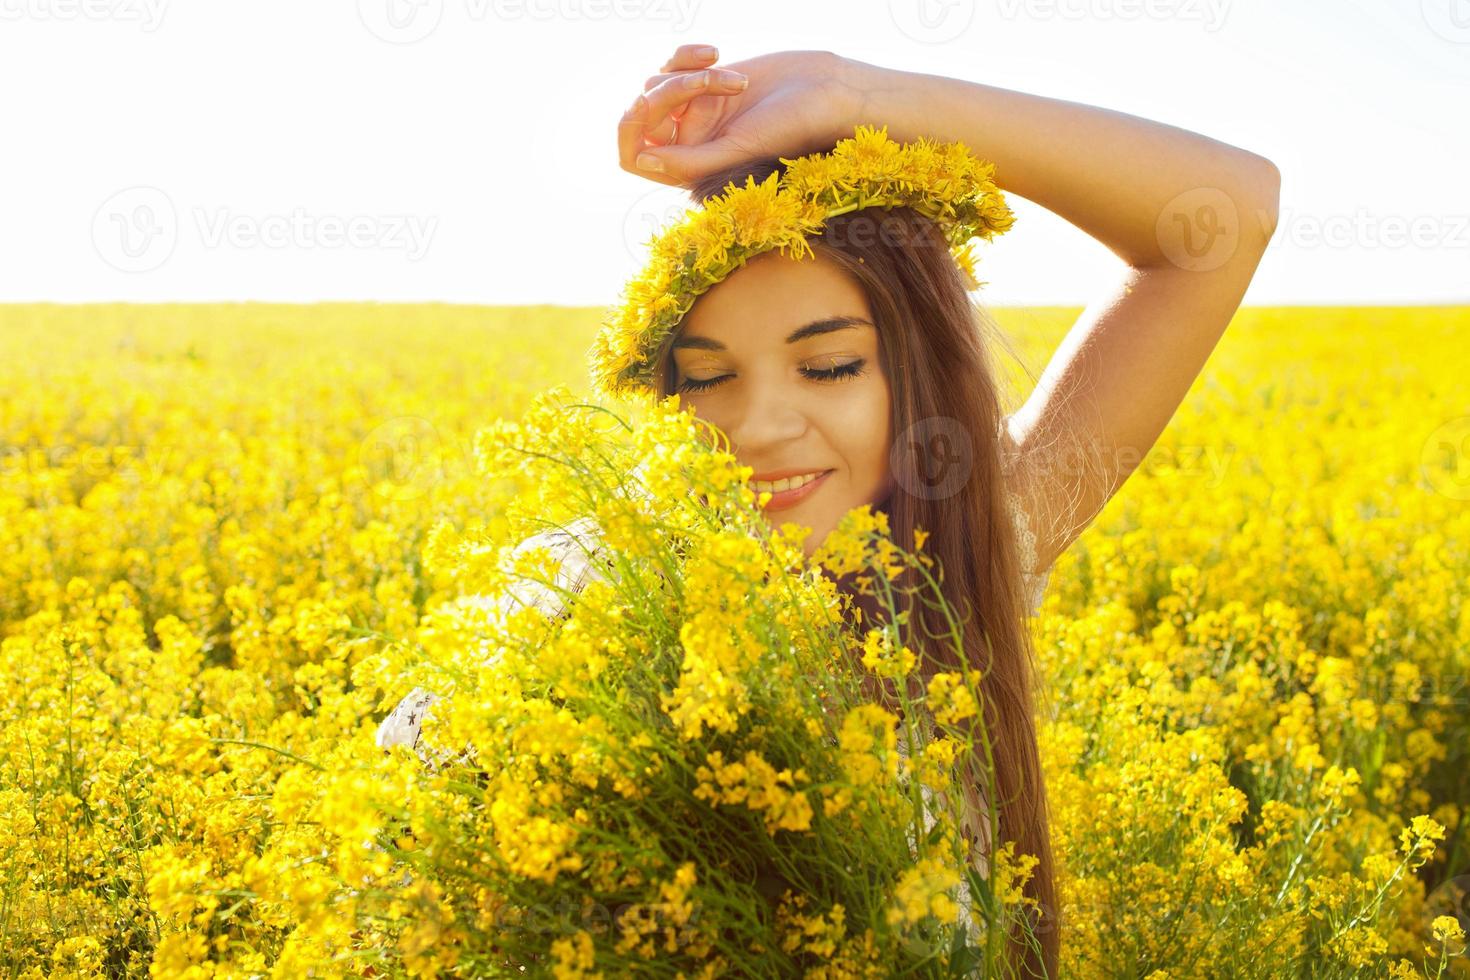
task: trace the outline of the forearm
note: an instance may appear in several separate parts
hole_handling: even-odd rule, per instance
[[[1279,173],[1266,158],[1193,132],[1119,112],[937,75],[895,70],[846,59],[850,88],[856,95],[851,123],[887,127],[890,138],[906,141],[922,136],[938,140],[961,140],[979,157],[995,163],[997,184],[1058,214],[1102,242],[1127,263],[1139,269],[1167,266],[1186,244],[1201,206],[1215,208],[1208,220],[1230,221],[1228,209],[1213,206],[1227,199],[1234,207],[1239,236],[1236,252],[1263,250],[1275,225]]]

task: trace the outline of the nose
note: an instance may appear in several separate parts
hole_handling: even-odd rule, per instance
[[[793,393],[781,385],[759,383],[747,385],[740,404],[736,406],[726,431],[731,441],[733,450],[742,461],[782,459],[781,447],[802,437],[807,427],[806,417]]]

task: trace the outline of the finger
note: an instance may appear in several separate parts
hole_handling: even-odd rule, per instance
[[[720,83],[727,82],[738,87],[743,87],[742,83],[748,82],[748,76],[741,72],[725,68],[712,68],[707,70],[715,81]],[[646,79],[643,85],[645,92],[650,90],[668,79],[690,74],[686,71],[679,72],[666,72],[653,75]]]
[[[632,171],[632,164],[637,154],[650,142],[666,142],[672,133],[673,121],[669,118],[655,119],[649,97],[645,92],[637,96],[631,106],[625,111],[618,124],[618,140],[620,165],[626,170]]]
[[[618,125],[619,164],[622,169],[662,184],[675,185],[676,181],[658,174],[641,171],[635,165],[636,158],[646,145],[646,120],[649,109],[646,95],[640,94],[630,108],[624,114]]]
[[[715,95],[734,95],[747,89],[749,84],[748,75],[727,69],[709,69],[709,80],[703,88],[702,94]],[[661,145],[669,143],[675,132],[674,121],[681,120],[694,101],[690,99],[668,108],[667,115],[645,130],[646,137],[650,142]],[[649,91],[663,81],[688,76],[688,71],[657,76],[645,82],[645,90]],[[699,86],[694,86],[695,95],[701,94]]]
[[[699,44],[680,45],[661,70],[665,72],[688,69],[707,67],[718,59],[718,49],[711,45]]]
[[[623,115],[618,131],[620,160],[624,168],[636,173],[634,165],[637,153],[643,149],[645,140],[655,142],[666,141],[672,132],[670,117],[677,117],[692,100],[702,95],[734,95],[745,89],[745,80],[735,81],[713,78],[709,71],[682,73],[672,76],[639,97]]]
[[[681,116],[690,101],[702,95],[735,95],[745,90],[749,83],[743,75],[717,70],[676,73],[645,92],[649,104],[648,123],[650,129],[657,126],[669,115]]]
[[[749,84],[748,75],[728,69],[709,69],[709,80],[703,94],[716,95],[734,95],[747,89]],[[681,120],[693,103],[692,99],[670,107],[665,118],[646,128],[645,135],[649,141],[660,145],[668,143],[675,133],[674,121]],[[648,92],[664,81],[691,74],[687,72],[656,75],[645,81],[644,90]]]
[[[687,187],[699,176],[723,169],[750,158],[751,154],[721,138],[699,144],[650,147],[635,154],[632,171],[649,179]]]

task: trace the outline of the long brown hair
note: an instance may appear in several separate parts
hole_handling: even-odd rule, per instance
[[[1038,858],[1024,892],[1036,902],[1040,917],[1034,924],[1040,950],[1009,943],[1013,961],[1023,975],[1057,977],[1059,926],[1045,789],[1036,736],[1033,692],[1040,687],[1028,623],[1019,550],[1007,508],[1005,475],[1009,471],[998,434],[1004,419],[999,378],[983,333],[1004,344],[997,326],[970,298],[960,270],[935,224],[908,208],[868,208],[829,219],[822,235],[811,238],[812,249],[845,269],[864,290],[879,333],[882,363],[892,392],[894,490],[874,507],[887,513],[894,543],[911,548],[916,527],[930,533],[923,549],[936,561],[946,599],[963,618],[963,654],[982,675],[981,685],[994,769],[976,752],[975,766],[994,774],[998,820],[992,839],[1014,841],[1017,852]],[[689,196],[701,205],[751,174],[758,183],[784,167],[776,157],[742,163],[696,182]],[[924,682],[935,671],[959,670],[958,654],[950,643],[925,644],[919,673]],[[909,609],[909,622],[921,644],[926,636],[947,636],[948,626],[935,610],[921,603]],[[659,359],[660,391],[673,392],[674,375],[668,338]],[[964,472],[931,480],[930,465],[959,465]],[[972,780],[964,780],[971,806],[979,805]],[[920,450],[912,462],[903,456],[912,447]],[[937,449],[947,456],[934,461],[927,454]]]

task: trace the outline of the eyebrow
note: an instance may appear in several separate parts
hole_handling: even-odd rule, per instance
[[[838,316],[813,321],[792,331],[785,339],[786,344],[793,344],[810,337],[846,329],[854,329],[861,325],[874,326],[871,322],[864,318],[855,316]],[[726,346],[713,338],[698,336],[681,336],[673,341],[672,349],[699,349],[715,351],[727,351]]]

